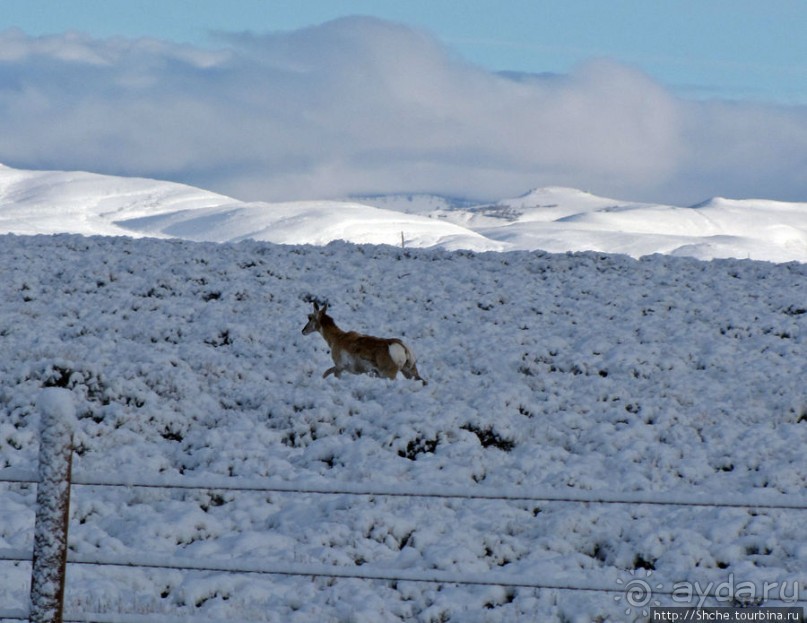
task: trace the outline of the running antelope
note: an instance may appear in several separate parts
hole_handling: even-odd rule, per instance
[[[415,356],[406,344],[398,338],[380,338],[361,334],[353,331],[347,332],[342,331],[327,313],[327,303],[321,307],[314,301],[314,311],[308,317],[308,321],[301,332],[305,335],[318,331],[329,345],[334,365],[323,374],[323,379],[332,373],[338,378],[344,372],[355,374],[366,373],[370,375],[395,379],[399,371],[408,379],[420,380],[425,386],[428,382],[421,378],[417,369]]]

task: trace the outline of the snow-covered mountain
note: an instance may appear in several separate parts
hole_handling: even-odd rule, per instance
[[[282,203],[249,203],[181,184],[137,178],[127,178],[79,172],[52,172],[24,171],[1,167],[0,172],[0,233],[31,234],[68,233],[182,238],[190,240],[223,242],[250,239],[286,244],[326,244],[334,239],[360,243],[400,245],[402,236],[406,245],[413,247],[441,247],[449,249],[504,250],[507,246],[459,225],[418,215],[351,202],[317,201]]]
[[[555,252],[590,250],[641,256],[658,253],[710,259],[718,257],[746,258],[781,262],[794,261],[807,262],[807,203],[791,203],[762,200],[735,200],[716,198],[688,207],[629,202],[595,196],[579,190],[559,187],[539,188],[519,197],[481,205],[429,195],[370,196],[346,201],[306,201],[283,203],[242,202],[226,196],[175,183],[74,172],[22,171],[0,166],[0,233],[68,233],[162,237],[221,242],[253,239],[285,244],[325,244],[333,240],[366,243],[481,251],[544,250]]]
[[[539,249],[556,252],[590,250],[627,254],[636,257],[658,253],[710,259],[718,257],[747,258],[774,261],[807,261],[807,203],[789,203],[759,200],[736,201],[718,198],[690,207],[625,202],[596,196],[576,189],[550,187],[536,189],[520,197],[464,210],[450,210],[439,213],[448,220],[463,225],[490,239],[509,244],[509,248],[528,250]]]

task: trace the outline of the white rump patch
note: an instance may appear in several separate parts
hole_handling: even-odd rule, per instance
[[[406,363],[407,359],[407,352],[405,348],[401,345],[397,343],[391,343],[388,348],[389,355],[392,360],[399,369],[403,367]]]

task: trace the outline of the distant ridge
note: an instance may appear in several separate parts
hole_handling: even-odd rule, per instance
[[[306,201],[281,203],[247,202],[186,185],[163,181],[75,172],[19,170],[0,164],[0,233],[31,234],[76,233],[86,235],[177,238],[199,241],[229,242],[252,238],[282,244],[326,244],[332,241],[482,251],[539,250],[558,252],[590,250],[638,257],[657,253],[690,256],[705,260],[721,257],[747,258],[777,262],[807,262],[807,203],[792,203],[759,199],[738,200],[715,197],[689,207],[625,201],[602,197],[578,189],[555,186],[535,188],[519,196],[487,202],[423,193],[365,195],[344,201]]]

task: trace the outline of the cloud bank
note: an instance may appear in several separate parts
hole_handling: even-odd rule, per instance
[[[464,61],[429,34],[374,18],[346,18],[298,31],[267,34],[220,34],[218,49],[211,50],[153,40],[97,39],[74,33],[34,39],[15,29],[0,33],[0,162],[22,168],[76,169],[183,181],[247,200],[330,198],[360,193],[431,192],[484,199],[511,196],[540,185],[568,185],[611,196],[677,203],[693,202],[714,195],[802,200],[807,196],[807,108],[718,101],[700,102],[679,99],[643,73],[607,60],[592,60],[567,76],[515,76],[491,73]]]

